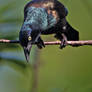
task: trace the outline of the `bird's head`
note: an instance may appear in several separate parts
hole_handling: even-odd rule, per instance
[[[32,29],[28,26],[30,25],[26,25],[25,22],[22,26],[19,36],[19,38],[21,45],[26,47],[29,41],[30,42],[32,40],[31,33],[32,33]]]
[[[32,43],[31,45],[32,39],[31,35],[32,29],[28,27],[28,25],[23,24],[23,25],[20,32],[19,37],[20,43],[22,46],[23,47],[25,56],[27,61],[29,61],[30,49],[31,51]]]

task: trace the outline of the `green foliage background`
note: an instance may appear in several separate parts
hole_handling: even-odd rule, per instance
[[[33,47],[30,58],[31,59],[30,63],[27,64],[22,50],[21,46],[17,44],[0,44],[0,92],[32,92],[33,75],[33,67],[36,63],[40,64],[38,66],[38,76],[37,74],[38,83],[37,92],[92,92],[92,47],[90,46],[84,46],[76,48],[71,47],[67,47],[61,51],[58,47],[60,46],[45,46],[47,47],[39,51],[34,45]],[[18,39],[19,32],[23,21],[23,9],[25,5],[30,0],[0,0],[0,39],[4,38],[14,40]],[[69,14],[67,17],[67,19],[71,25],[79,31],[80,35],[80,40],[92,40],[92,0],[60,0],[68,9],[69,10]],[[47,41],[54,40],[53,35],[49,35],[51,36],[43,36],[44,42],[45,40]]]

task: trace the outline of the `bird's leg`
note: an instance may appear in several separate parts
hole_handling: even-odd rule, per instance
[[[34,42],[36,43],[38,48],[41,49],[43,48],[41,47],[45,47],[45,45],[43,41],[40,36],[41,33],[39,33],[36,37]]]
[[[61,49],[63,49],[67,44],[67,38],[64,33],[60,34],[62,33],[57,33],[55,36],[55,38],[59,39],[61,41],[60,48]]]
[[[37,43],[39,38],[41,34],[40,32],[39,34],[37,34],[35,38],[35,42]]]
[[[62,38],[60,46],[60,49],[64,49],[62,48],[66,47],[67,43],[67,38],[63,33],[61,34],[63,38]]]
[[[45,45],[42,39],[40,38],[42,37],[39,37],[37,42],[37,46],[39,49],[43,49],[41,48],[46,46]]]

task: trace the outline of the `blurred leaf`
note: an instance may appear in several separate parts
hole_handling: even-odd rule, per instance
[[[22,49],[19,44],[4,44],[0,43],[0,92],[29,92],[31,88],[32,84],[32,71],[31,66],[30,64],[26,62],[23,50]],[[23,13],[23,10],[20,8],[24,8],[24,4],[23,0],[6,0],[8,1],[4,0],[0,0],[0,39],[5,39],[14,40],[18,39],[19,35],[19,33],[23,19],[23,17],[22,19]],[[34,56],[33,57],[31,56],[32,59],[30,60],[33,60]],[[22,15],[21,17],[21,14],[22,12]],[[20,14],[20,10],[21,12]]]

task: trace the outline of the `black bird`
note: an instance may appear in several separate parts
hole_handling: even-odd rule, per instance
[[[19,37],[20,43],[23,47],[25,55],[27,61],[29,61],[29,59],[30,51],[32,47],[32,43],[37,43],[38,48],[40,48],[45,47],[44,43],[40,36],[42,33],[42,35],[55,34],[55,36],[54,37],[60,40],[61,42],[62,40],[60,47],[61,49],[66,46],[66,41],[69,40],[75,40],[73,41],[79,40],[79,34],[75,29],[71,27],[71,25],[67,22],[66,17],[68,13],[68,11],[64,5],[57,0],[33,0],[31,1],[25,6],[24,11],[24,21],[22,27],[20,31]]]

